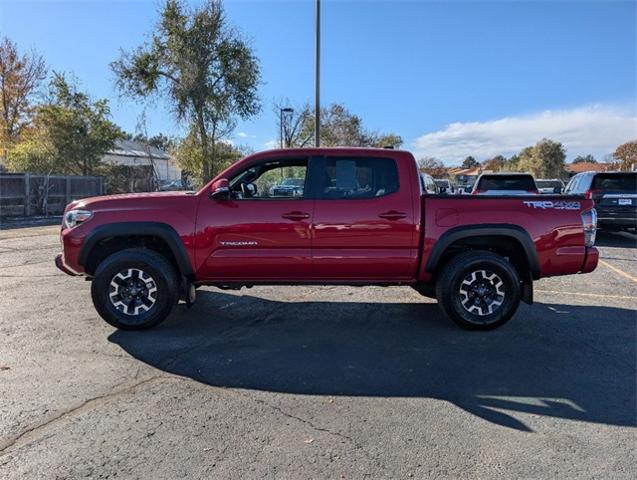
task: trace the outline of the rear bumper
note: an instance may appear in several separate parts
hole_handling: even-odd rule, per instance
[[[598,215],[598,225],[602,228],[606,227],[625,228],[633,228],[637,227],[637,208],[633,207],[618,207],[596,206],[596,210]]]
[[[586,247],[586,253],[584,261],[582,268],[581,273],[589,273],[593,271],[597,266],[599,259],[599,251],[594,247]]]
[[[604,230],[604,227],[627,228],[637,228],[637,218],[613,217],[604,217],[602,218],[598,218],[598,227]]]
[[[55,260],[55,264],[57,268],[68,275],[73,276],[77,276],[82,275],[74,271],[65,265],[63,257],[63,254],[59,253],[61,254],[56,255]]]

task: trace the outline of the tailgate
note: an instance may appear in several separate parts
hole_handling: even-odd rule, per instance
[[[628,212],[634,211],[637,206],[637,174],[632,172],[618,173],[614,173],[600,174],[596,175],[591,186],[591,198],[595,201],[596,207],[605,208],[624,210]]]

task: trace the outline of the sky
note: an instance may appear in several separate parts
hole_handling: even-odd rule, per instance
[[[545,137],[564,143],[569,158],[590,152],[601,160],[623,142],[637,138],[637,2],[609,1],[488,1],[322,1],[322,25],[321,100],[324,105],[337,101],[362,118],[365,127],[380,132],[393,132],[402,136],[405,148],[419,157],[434,156],[453,166],[470,154],[481,160],[498,154],[511,155]],[[131,50],[144,43],[152,33],[162,1],[158,0],[101,1],[97,0],[54,1],[0,0],[0,35],[6,35],[23,50],[34,49],[43,55],[50,69],[72,73],[92,96],[110,100],[113,121],[129,132],[135,132],[144,111],[147,132],[172,135],[184,133],[161,98],[144,105],[119,96],[109,64],[118,58],[120,49]],[[273,147],[279,139],[273,103],[284,98],[297,108],[314,98],[314,4],[313,0],[283,1],[230,0],[225,2],[228,19],[253,46],[262,68],[261,114],[240,123],[229,141],[258,150]]]

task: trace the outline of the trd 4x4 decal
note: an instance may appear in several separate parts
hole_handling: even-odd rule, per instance
[[[546,209],[567,210],[579,210],[581,206],[580,202],[574,201],[558,201],[538,200],[536,201],[522,201],[526,206],[532,208]]]

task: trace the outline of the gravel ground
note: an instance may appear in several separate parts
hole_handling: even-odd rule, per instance
[[[142,333],[118,332],[97,317],[90,300],[88,281],[63,275],[53,267],[53,256],[59,249],[58,226],[3,229],[0,239],[0,478],[295,478],[636,478],[637,413],[636,378],[637,238],[628,234],[600,234],[602,262],[593,274],[537,281],[535,305],[523,305],[513,320],[499,330],[485,333],[461,331],[444,318],[435,303],[406,288],[298,287],[258,287],[233,293],[203,287],[196,305],[188,311],[182,304],[160,328]]]

